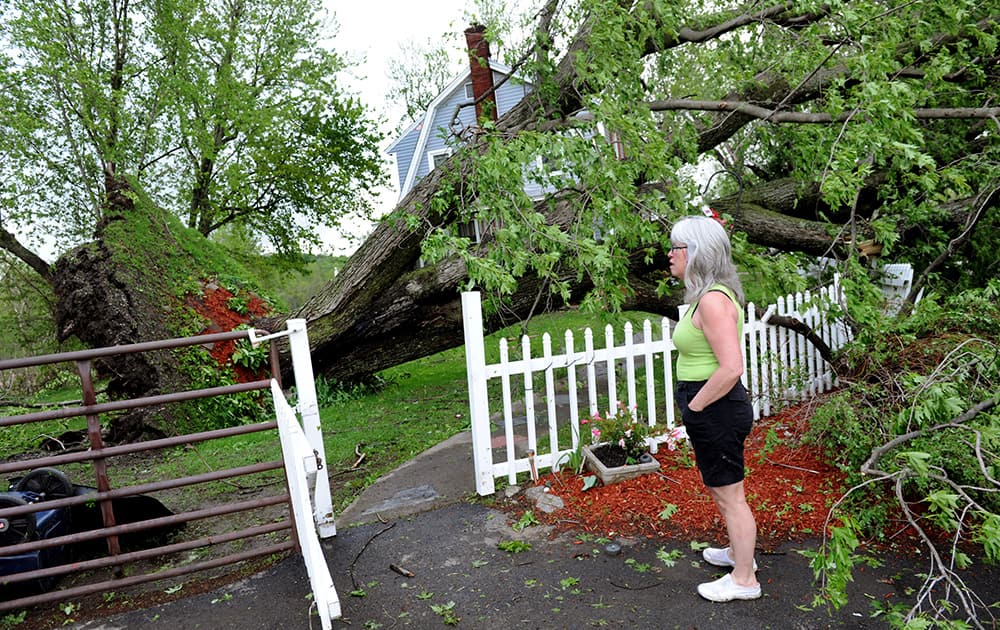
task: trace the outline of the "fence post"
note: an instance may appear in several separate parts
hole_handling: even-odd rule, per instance
[[[304,434],[322,466],[327,466],[324,446],[309,345],[305,319],[291,319],[286,322],[289,333],[289,341],[297,398],[297,409],[302,420]],[[313,491],[313,502],[314,518],[320,538],[328,538],[336,535],[336,531],[328,473],[321,469],[316,476]]]
[[[481,297],[480,292],[462,292],[462,306],[466,357],[474,467],[477,494],[484,496],[495,493],[495,483],[492,468],[492,451],[489,426],[489,416],[485,353],[482,318]]]

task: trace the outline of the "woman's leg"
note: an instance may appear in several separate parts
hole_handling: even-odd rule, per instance
[[[758,583],[753,568],[756,539],[756,525],[754,517],[746,501],[743,481],[728,485],[708,488],[726,524],[732,556],[735,563],[732,578],[735,583],[742,586],[753,586]]]

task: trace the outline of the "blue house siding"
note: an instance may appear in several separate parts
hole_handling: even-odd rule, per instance
[[[530,92],[530,88],[520,80],[513,78],[497,88],[496,93],[498,114],[502,116],[515,106]],[[494,85],[499,84],[505,76],[494,71]]]
[[[396,157],[398,182],[401,190],[405,181],[409,166],[413,158],[420,135],[421,124],[415,125],[390,147],[390,154],[395,153]]]
[[[450,135],[450,129],[472,127],[475,123],[475,109],[470,105],[458,108],[460,104],[472,103],[466,92],[466,84],[471,84],[471,77],[468,71],[455,79],[429,106],[424,118],[410,126],[401,137],[387,148],[387,153],[395,155],[400,189],[400,197],[405,196],[413,186],[431,171],[431,157],[436,154],[454,150],[449,143],[458,141]],[[492,61],[494,84],[499,86],[495,92],[498,105],[498,115],[502,116],[519,102],[531,89],[522,82],[514,79],[501,83],[511,69]],[[457,110],[458,122],[452,125]]]
[[[457,106],[467,102],[463,83],[458,89],[453,91],[433,112],[433,118],[430,123],[430,132],[427,137],[423,152],[417,165],[416,182],[431,172],[429,155],[445,149],[453,149],[451,144],[457,141],[451,134],[450,128],[463,128],[471,126],[475,123],[475,109],[470,106],[462,107],[458,113],[458,124],[451,126]]]

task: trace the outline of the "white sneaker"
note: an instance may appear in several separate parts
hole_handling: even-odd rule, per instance
[[[728,547],[723,549],[708,547],[703,550],[703,559],[709,564],[721,567],[735,567],[735,562],[730,556],[730,548]],[[752,569],[756,572],[758,568],[756,561],[754,560]]]
[[[732,581],[731,574],[727,574],[723,577],[711,582],[699,584],[697,588],[699,595],[708,600],[716,602],[726,602],[734,600],[753,600],[761,597],[762,591],[759,584],[753,587],[743,586],[739,585]]]

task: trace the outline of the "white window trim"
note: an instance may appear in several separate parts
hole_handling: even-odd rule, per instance
[[[555,177],[563,176],[567,173],[561,169],[551,170],[545,162],[543,156],[540,155],[535,158],[535,168],[541,173]]]
[[[427,152],[428,168],[428,172],[434,171],[435,167],[435,158],[441,156],[449,156],[452,154],[452,150],[449,148],[440,149]]]

